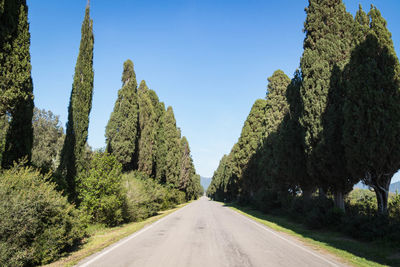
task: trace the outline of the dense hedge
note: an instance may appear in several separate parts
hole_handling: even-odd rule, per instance
[[[32,168],[19,165],[15,165],[12,169],[5,170],[0,173],[0,266],[18,266],[35,265],[47,263],[59,257],[69,248],[75,245],[84,237],[86,225],[79,212],[73,205],[69,204],[66,198],[60,192],[56,191],[53,183],[48,182],[50,177],[44,176]]]

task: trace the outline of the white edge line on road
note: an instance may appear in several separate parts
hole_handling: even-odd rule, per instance
[[[263,225],[252,219],[251,219],[244,215],[232,209],[229,210],[231,210],[242,217],[243,218],[263,229],[266,231],[271,233],[277,237],[289,243],[294,246],[299,248],[320,259],[330,264],[330,265],[339,267],[338,265],[321,256],[306,248],[290,240],[285,238],[278,233],[270,229],[269,228],[268,226],[264,225]]]
[[[177,212],[181,211],[190,205],[192,203],[190,203],[185,206],[171,213],[157,221],[142,229],[136,232],[115,244],[111,245],[107,248],[101,252],[95,257],[88,261],[80,265],[79,264],[79,263],[75,266],[86,267],[88,266],[97,260],[110,252],[126,243],[137,236],[145,232],[153,227],[166,219],[172,215],[177,213]]]

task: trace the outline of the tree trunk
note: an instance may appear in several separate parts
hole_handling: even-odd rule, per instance
[[[382,215],[387,215],[388,213],[388,204],[389,188],[390,184],[393,174],[382,174],[378,175],[367,172],[365,181],[367,185],[371,186],[374,190],[376,195],[378,207],[377,208],[377,212]]]
[[[326,198],[326,194],[324,188],[320,187],[318,189],[319,194],[319,198]]]
[[[311,199],[311,198],[313,191],[312,189],[304,189],[302,192],[302,194],[305,200],[306,199]]]
[[[338,191],[336,191],[334,196],[335,200],[335,206],[340,209],[344,212],[345,212],[344,196],[342,192]]]

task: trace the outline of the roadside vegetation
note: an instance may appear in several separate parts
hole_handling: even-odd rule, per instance
[[[138,87],[132,61],[128,60],[123,64],[122,87],[118,92],[117,100],[106,129],[106,148],[94,152],[87,143],[90,113],[92,106],[94,75],[93,65],[94,49],[93,21],[90,16],[89,0],[86,8],[81,30],[82,36],[73,80],[65,132],[61,126],[58,117],[51,112],[34,108],[30,56],[30,35],[26,0],[0,0],[0,161],[0,266],[30,266],[47,264],[77,249],[91,247],[89,251],[96,251],[129,234],[160,217],[158,213],[199,197],[204,192],[200,184],[200,176],[196,174],[188,142],[177,126],[172,107],[165,108],[164,103],[160,102],[155,91],[149,89],[143,80]],[[97,232],[102,232],[109,237],[97,246],[90,240],[98,240]],[[87,251],[78,255],[89,255]]]
[[[336,229],[312,229],[301,223],[301,220],[295,220],[290,215],[282,213],[266,214],[250,206],[243,206],[235,204],[227,204],[232,209],[248,217],[277,231],[291,235],[311,248],[324,253],[328,253],[337,257],[339,261],[347,263],[353,266],[367,267],[372,266],[400,266],[400,260],[398,247],[384,241],[380,240],[369,242],[362,241],[352,238],[347,235],[342,233]]]
[[[103,224],[96,224],[90,225],[87,229],[87,237],[83,239],[82,244],[79,248],[79,250],[72,251],[58,260],[45,266],[53,267],[58,266],[74,266],[82,260],[91,255],[100,251],[126,237],[140,230],[146,226],[156,221],[181,208],[187,204],[186,202],[171,209],[159,212],[155,215],[144,220],[137,221],[123,224],[113,227],[108,227]]]
[[[322,1],[310,0],[306,12],[304,50],[299,66],[291,80],[282,70],[276,70],[268,80],[266,98],[256,100],[244,124],[240,137],[229,154],[223,156],[206,194],[213,199],[255,208],[273,221],[283,216],[285,222],[295,222],[303,229],[317,230],[318,235],[328,230],[358,240],[355,244],[366,242],[373,247],[394,251],[400,246],[400,195],[388,193],[392,177],[400,168],[400,70],[400,65],[387,24],[377,7],[372,6],[367,14],[360,5],[355,17],[348,13],[343,1]],[[393,263],[385,256],[367,256],[367,252],[361,256],[387,264]],[[371,190],[352,190],[355,184],[361,182]]]

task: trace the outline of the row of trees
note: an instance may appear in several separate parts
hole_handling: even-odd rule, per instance
[[[373,189],[376,195],[379,213],[387,214],[389,186],[393,175],[400,167],[400,82],[400,66],[386,22],[377,8],[372,6],[367,15],[360,6],[355,18],[347,12],[342,0],[309,0],[309,5],[306,9],[304,51],[300,61],[300,70],[296,71],[292,80],[279,69],[269,79],[267,95],[266,100],[256,100],[245,123],[240,137],[229,154],[223,157],[207,192],[213,198],[232,200],[252,201],[261,195],[269,195],[271,200],[279,202],[279,195],[295,195],[301,192],[306,199],[317,190],[322,197],[328,192],[334,196],[336,206],[344,211],[344,197],[357,182],[361,181]]]
[[[188,199],[195,198],[200,191],[200,177],[196,175],[187,139],[181,136],[180,131],[177,127],[172,107],[165,108],[155,92],[149,89],[143,80],[138,87],[132,61],[128,60],[124,64],[122,79],[123,85],[119,91],[117,100],[106,129],[107,152],[115,156],[122,165],[124,171],[140,170],[162,183],[173,184],[174,187],[186,192]],[[31,76],[30,53],[30,37],[26,1],[10,1],[2,0],[0,6],[1,18],[1,54],[0,59],[1,69],[0,122],[1,126],[0,135],[0,152],[3,168],[8,168],[25,156],[30,163],[32,154],[33,136],[32,120],[33,114],[33,88]],[[47,162],[40,162],[40,153],[45,153],[48,149],[38,149],[33,162],[47,170],[54,169],[54,165],[57,161],[57,181],[59,188],[64,190],[72,202],[76,201],[76,178],[79,173],[88,168],[87,145],[89,119],[92,103],[94,74],[93,67],[93,50],[94,46],[93,23],[90,17],[89,4],[86,9],[81,31],[82,36],[77,60],[68,110],[65,140],[60,154],[50,164],[48,155],[42,155]],[[49,134],[49,138],[54,138],[52,131],[59,133],[58,119],[52,114],[37,110],[33,119],[38,126],[36,147],[45,146],[46,138],[39,136]]]
[[[126,172],[136,170],[143,172],[162,184],[168,184],[185,192],[188,199],[194,199],[201,193],[200,176],[196,174],[187,139],[181,136],[180,130],[177,126],[173,110],[170,106],[166,109],[164,103],[160,102],[156,92],[148,88],[145,81],[141,81],[138,87],[133,63],[130,59],[123,64],[122,87],[118,92],[118,97],[106,128],[107,152],[115,156]]]
[[[0,218],[0,266],[28,266],[49,263],[70,249],[76,247],[87,234],[86,229],[89,223],[97,223],[109,226],[143,219],[188,200],[198,198],[202,193],[200,176],[196,174],[187,139],[181,136],[171,106],[166,109],[153,90],[148,89],[144,80],[137,86],[133,63],[129,60],[125,62],[122,78],[123,86],[118,93],[118,98],[106,129],[107,151],[92,151],[87,143],[90,111],[92,104],[94,73],[93,68],[94,35],[89,3],[86,8],[81,30],[81,39],[68,110],[68,118],[65,135],[57,116],[49,111],[34,109],[29,46],[30,38],[26,0],[0,0]]]

